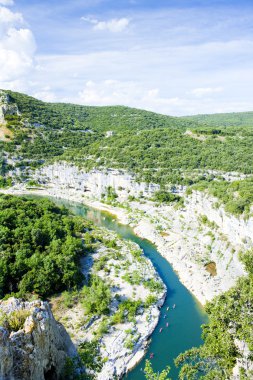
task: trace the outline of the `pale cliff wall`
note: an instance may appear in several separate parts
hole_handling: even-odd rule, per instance
[[[20,330],[16,332],[11,330],[7,327],[0,327],[0,380],[42,380],[59,379],[63,371],[67,356],[76,356],[76,350],[63,326],[56,322],[52,314],[48,303],[39,301],[31,302],[23,302],[17,299],[12,298],[7,301],[0,301],[0,312],[7,315],[7,319],[12,313],[20,310],[27,311],[29,314]]]
[[[155,191],[159,190],[160,186],[156,184],[137,183],[133,176],[123,171],[110,169],[104,171],[94,170],[87,173],[79,169],[75,166],[65,163],[55,163],[52,165],[46,166],[36,172],[35,178],[42,180],[43,178],[48,182],[63,188],[70,188],[82,193],[87,197],[101,199],[101,197],[106,191],[109,186],[115,190],[119,197],[119,201],[123,201],[127,200],[128,196],[131,195],[139,197],[142,193],[144,197],[149,197],[153,195]],[[224,234],[226,234],[230,241],[237,245],[244,246],[252,246],[253,232],[253,218],[245,220],[226,213],[223,207],[215,208],[215,199],[202,192],[195,192],[192,195],[187,197],[184,212],[194,217],[194,215],[207,215],[209,220],[215,222],[221,229]]]
[[[217,200],[202,192],[194,192],[189,196],[185,197],[185,204],[183,208],[177,209],[173,206],[157,206],[152,202],[130,202],[131,211],[126,211],[128,223],[135,227],[135,232],[142,237],[150,240],[155,244],[162,255],[167,258],[179,275],[182,281],[197,297],[202,303],[227,290],[235,284],[237,278],[245,274],[243,267],[238,258],[238,253],[252,247],[253,227],[253,218],[245,220],[241,217],[237,218],[226,213],[223,207],[216,208],[215,205]],[[102,197],[109,185],[119,194],[117,200],[121,203],[127,200],[129,195],[139,196],[141,192],[148,199],[160,187],[153,184],[137,183],[131,175],[123,171],[113,170],[100,171],[96,170],[87,173],[67,163],[56,163],[38,170],[35,174],[35,178],[44,181],[50,194],[55,196],[87,202],[90,198],[92,202]],[[217,274],[213,278],[206,270],[204,265],[213,260],[216,264]],[[207,225],[201,222],[201,216],[207,216],[208,220]],[[214,226],[209,226],[212,221]]]
[[[35,177],[41,180],[43,177],[53,184],[54,184],[68,188],[73,188],[84,193],[86,196],[100,199],[106,192],[109,186],[115,189],[122,201],[127,200],[129,195],[135,196],[139,196],[142,194],[147,197],[151,196],[155,191],[159,190],[160,186],[155,184],[147,184],[143,182],[139,183],[136,182],[133,176],[123,171],[110,169],[104,170],[106,171],[93,170],[87,173],[85,171],[79,170],[76,166],[65,163],[55,163],[52,165],[46,166],[36,172]]]

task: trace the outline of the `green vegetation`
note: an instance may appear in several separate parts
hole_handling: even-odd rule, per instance
[[[253,308],[252,310],[253,300],[253,275],[252,262],[253,252],[249,251],[241,257],[248,272],[248,277],[239,278],[236,285],[228,291],[217,297],[206,305],[206,310],[209,315],[209,323],[203,326],[203,334],[204,344],[198,348],[193,348],[180,355],[176,360],[176,364],[181,366],[179,380],[212,379],[226,380],[229,379],[236,362],[236,358],[241,357],[235,344],[235,339],[246,342],[251,352],[249,360],[252,360],[253,350],[252,328]],[[251,379],[252,374],[244,373],[243,379]]]
[[[162,290],[163,289],[163,285],[162,283],[155,280],[155,279],[152,278],[144,282],[144,286],[150,290],[150,291],[154,292],[158,292]]]
[[[229,182],[218,175],[208,174],[208,170],[253,174],[253,112],[236,114],[204,115],[185,118],[175,118],[126,107],[91,107],[68,104],[57,104],[45,103],[25,95],[8,91],[11,101],[17,105],[23,116],[6,115],[7,126],[12,135],[8,142],[0,142],[1,155],[0,162],[0,187],[10,186],[13,181],[7,175],[13,167],[22,169],[22,179],[27,179],[25,167],[35,168],[44,163],[65,160],[88,170],[95,168],[112,168],[125,169],[135,174],[138,181],[154,182],[161,185],[161,190],[154,195],[155,202],[182,204],[182,199],[175,194],[171,185],[178,184],[189,186],[189,193],[193,190],[207,190],[224,204],[227,212],[237,215],[249,216],[253,198],[253,177],[244,180]],[[80,256],[95,245],[96,238],[86,231],[86,227],[79,219],[72,216],[64,209],[58,208],[48,201],[33,201],[22,198],[0,196],[0,298],[12,292],[22,296],[28,293],[35,293],[45,297],[54,292],[78,288],[83,280],[78,267]],[[206,308],[209,315],[209,324],[202,327],[204,343],[200,348],[194,348],[180,355],[176,361],[181,368],[180,380],[214,379],[225,380],[231,377],[232,370],[239,355],[234,339],[245,341],[252,353],[253,348],[252,333],[253,276],[252,267],[252,251],[242,257],[249,276],[239,279],[234,287],[208,304]],[[94,274],[82,290],[64,293],[65,306],[70,307],[77,302],[81,301],[87,316],[107,314],[111,300],[110,287]],[[140,309],[151,304],[155,296],[149,296],[144,306],[141,301],[126,300],[119,302],[117,311],[101,327],[100,333],[107,332],[108,323],[115,324],[134,320]],[[97,346],[95,342],[80,348],[81,357],[87,366],[96,364]],[[166,380],[169,369],[156,375],[148,361],[145,370],[147,380]],[[115,258],[120,257],[116,240],[105,240],[104,245],[112,251]],[[143,280],[137,272],[125,274],[124,279],[133,284],[138,284]],[[144,281],[144,286],[153,291],[161,291],[162,285],[155,280]],[[103,200],[115,204],[117,197],[115,191],[109,186]],[[108,270],[105,258],[101,257],[94,270]],[[16,330],[23,324],[22,316],[14,316],[12,324]],[[203,215],[199,220],[213,230],[217,227]],[[135,337],[131,337],[126,344],[132,349]],[[141,259],[142,252],[132,251],[133,256]],[[242,380],[249,379],[252,374],[243,373]],[[14,158],[13,163],[8,165],[8,157]],[[113,131],[112,135],[108,138],[107,131]],[[129,265],[126,260],[124,270]],[[136,199],[130,195],[129,200]],[[84,244],[80,243],[82,235]],[[27,182],[32,186],[37,184]]]
[[[253,125],[253,112],[239,112],[237,113],[229,113],[211,114],[209,115],[207,114],[184,117],[185,120],[189,120],[212,126],[224,127],[228,126],[237,127],[242,127],[247,126],[252,127]]]
[[[67,380],[91,380],[95,378],[92,372],[101,370],[103,363],[102,358],[99,351],[99,344],[97,340],[90,342],[86,341],[79,344],[78,349],[78,356],[71,358],[67,358],[65,364],[64,373],[61,380],[69,379]]]
[[[23,164],[34,166],[41,164],[45,160],[66,160],[87,169],[109,167],[125,169],[136,174],[139,180],[167,185],[170,183],[190,185],[201,180],[201,170],[212,169],[227,171],[237,171],[249,174],[253,172],[253,130],[249,127],[240,128],[228,127],[222,127],[217,130],[186,119],[170,117],[127,107],[91,107],[68,104],[61,104],[45,103],[25,95],[8,91],[12,101],[16,103],[23,116],[11,116],[8,121],[8,126],[14,133],[13,139],[9,142],[1,143],[7,154],[22,156]],[[205,139],[201,140],[194,138],[186,133],[188,130],[204,135]],[[115,194],[109,191],[108,197],[115,201]],[[113,131],[112,137],[106,137],[106,131]]]
[[[160,203],[165,203],[178,202],[182,202],[182,197],[179,196],[167,191],[162,190],[155,192],[153,200]]]
[[[143,281],[143,277],[142,276],[139,272],[139,271],[136,270],[131,273],[126,273],[123,277],[122,275],[122,279],[126,281],[132,285],[138,285]]]
[[[171,380],[167,377],[170,371],[170,367],[169,366],[164,369],[161,373],[155,373],[153,369],[150,361],[146,359],[144,371],[145,375],[145,378],[148,380]]]
[[[199,190],[207,187],[212,191],[220,194],[225,190],[225,181],[213,181],[214,175],[203,175],[206,170],[235,171],[248,174],[253,174],[253,131],[251,122],[253,113],[231,114],[231,120],[235,120],[235,125],[225,121],[217,128],[203,124],[205,117],[175,118],[141,110],[124,107],[91,107],[68,104],[45,103],[25,95],[18,93],[7,91],[12,102],[17,104],[22,116],[12,115],[6,115],[7,125],[14,135],[9,142],[0,142],[0,147],[5,152],[0,161],[0,187],[11,185],[11,180],[6,176],[9,170],[6,159],[7,154],[17,158],[15,166],[23,169],[23,179],[25,179],[25,167],[35,168],[45,162],[49,163],[56,160],[66,160],[88,170],[95,168],[114,168],[125,169],[135,174],[138,181],[154,182],[162,185],[162,190],[156,193],[154,199],[158,202],[178,202],[178,206],[183,203],[183,199],[168,191],[168,185],[181,184],[190,186],[196,184]],[[231,199],[232,189],[228,189],[230,196],[222,197],[228,211],[236,214],[248,212],[252,199],[245,194],[240,195],[239,199]],[[113,204],[117,204],[117,195],[113,189],[109,187],[104,195],[104,201]],[[247,181],[248,190],[252,193],[251,179]],[[112,136],[107,137],[106,131],[113,131]],[[241,188],[239,192],[243,193],[247,190]],[[223,115],[227,121],[230,115]],[[242,120],[248,120],[244,124]]]
[[[85,253],[85,248],[82,244],[80,237],[85,228],[85,223],[77,217],[71,216],[67,210],[56,206],[48,200],[32,200],[24,198],[10,196],[0,195],[0,249],[1,253],[0,262],[0,299],[9,293],[17,293],[18,296],[23,296],[27,293],[36,293],[42,297],[46,297],[51,294],[80,285],[82,278],[78,263],[81,256]]]
[[[0,176],[0,188],[3,188],[8,187],[12,185],[12,181],[11,178],[5,178],[2,176]]]
[[[109,307],[111,300],[111,295],[110,288],[105,283],[102,279],[94,275],[90,277],[90,282],[89,286],[84,286],[81,292],[82,301],[85,312],[87,314],[95,315],[96,314],[100,315],[109,313]]]
[[[130,322],[134,321],[136,315],[138,311],[142,304],[141,301],[136,301],[128,299],[124,301],[119,304],[118,311],[113,315],[112,320],[112,324],[115,324],[122,323],[125,321],[130,321]]]
[[[207,189],[210,194],[218,198],[225,206],[226,211],[233,214],[238,215],[243,213],[247,215],[250,213],[250,208],[253,202],[253,178],[249,178],[244,180],[229,182],[224,180],[222,181],[212,181],[210,182],[206,181],[202,181],[192,187],[193,189],[198,190],[203,190]]]
[[[16,332],[23,328],[25,322],[28,316],[30,316],[31,312],[30,311],[21,309],[22,310],[16,310],[12,312],[9,314],[7,314],[0,312],[0,325],[5,327],[6,328],[11,332],[11,331],[15,331]]]
[[[100,357],[99,350],[99,346],[98,341],[96,341],[88,342],[86,341],[78,345],[78,353],[82,363],[86,369],[97,371],[102,368],[102,358]]]

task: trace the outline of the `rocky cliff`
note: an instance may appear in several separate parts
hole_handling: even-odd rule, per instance
[[[148,184],[143,182],[137,183],[134,177],[128,173],[119,170],[109,169],[104,171],[98,170],[94,170],[87,172],[80,170],[75,166],[62,162],[46,166],[36,172],[34,177],[38,180],[67,189],[73,189],[78,192],[81,192],[85,197],[101,199],[109,187],[113,188],[117,194],[120,202],[126,201],[131,194],[136,197],[141,196],[148,198],[152,196],[154,192],[160,189],[159,185],[150,183]],[[223,207],[215,208],[215,199],[209,196],[205,193],[194,191],[191,196],[187,197],[185,211],[194,218],[194,215],[208,215],[209,220],[217,224],[233,243],[240,246],[246,244],[248,246],[253,246],[253,218],[245,220],[241,217],[238,218],[230,214],[226,213]]]
[[[0,301],[0,341],[0,380],[49,380],[53,379],[58,380],[63,373],[65,362],[67,357],[71,357],[76,355],[75,348],[63,326],[56,322],[52,314],[48,303],[39,301],[31,302],[23,302],[18,299],[12,298],[7,301]]]
[[[79,170],[76,166],[68,164],[69,163],[59,162],[42,168],[35,173],[35,178],[39,180],[47,182],[67,188],[82,192],[86,196],[101,199],[101,197],[107,193],[108,187],[113,188],[116,192],[121,201],[126,201],[130,195],[135,196],[143,195],[145,197],[150,197],[155,191],[159,190],[160,186],[156,184],[137,183],[132,175],[122,170],[107,169],[103,171],[99,170],[93,170],[87,173],[83,170]]]
[[[117,205],[125,207],[125,211],[121,211],[120,216],[125,215],[122,221],[129,223],[135,228],[135,232],[143,238],[147,238],[156,244],[161,254],[165,256],[179,274],[182,281],[197,297],[203,303],[233,286],[238,277],[244,275],[244,271],[238,257],[238,253],[253,246],[252,238],[253,234],[253,218],[245,220],[241,217],[237,218],[232,215],[226,213],[223,207],[216,207],[217,200],[202,192],[194,192],[188,196],[183,193],[184,189],[179,189],[185,199],[184,206],[178,209],[171,205],[158,206],[148,200],[160,187],[154,184],[137,183],[134,177],[127,172],[112,169],[103,171],[94,170],[87,173],[69,164],[63,162],[43,167],[34,173],[34,178],[44,183],[51,195],[80,201],[101,200],[110,186],[117,195]],[[136,197],[141,197],[139,201],[129,203],[129,195]],[[211,274],[208,265],[210,263],[214,270]]]
[[[6,114],[11,115],[19,115],[19,113],[17,105],[13,103],[14,104],[10,103],[10,100],[8,94],[0,90],[0,124],[4,124],[5,122],[5,116]]]

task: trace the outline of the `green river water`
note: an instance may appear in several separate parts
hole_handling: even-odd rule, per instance
[[[207,316],[201,306],[189,291],[184,287],[168,262],[160,255],[155,246],[148,241],[140,238],[134,234],[132,228],[121,224],[111,215],[93,208],[77,203],[55,198],[50,198],[58,205],[64,205],[75,214],[83,217],[93,222],[95,225],[105,227],[116,232],[121,238],[131,240],[138,244],[143,250],[145,254],[152,262],[167,288],[167,297],[162,308],[159,322],[151,337],[151,341],[145,357],[131,372],[123,378],[127,380],[144,380],[145,378],[143,371],[145,364],[145,359],[150,359],[150,353],[155,354],[151,360],[154,370],[160,371],[170,364],[171,369],[170,376],[172,380],[178,379],[178,371],[174,364],[174,359],[182,352],[194,346],[198,346],[202,343],[201,336],[201,325],[207,322]],[[170,324],[166,328],[166,322]],[[160,334],[160,328],[164,328]],[[174,304],[177,306],[173,309]],[[166,310],[169,306],[169,311]]]

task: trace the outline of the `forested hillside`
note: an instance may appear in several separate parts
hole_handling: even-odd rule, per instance
[[[226,126],[214,127],[200,124],[194,120],[176,118],[121,106],[109,107],[92,107],[69,104],[46,103],[16,92],[6,91],[9,96],[8,100],[10,107],[17,107],[19,113],[10,112],[5,114],[6,128],[9,132],[8,136],[0,142],[0,147],[3,152],[0,163],[0,186],[8,186],[12,182],[5,174],[13,168],[35,168],[46,162],[66,160],[88,170],[96,168],[115,168],[124,169],[136,175],[137,180],[156,183],[165,186],[169,184],[178,184],[190,186],[197,184],[198,189],[207,189],[211,192],[217,185],[213,184],[213,180],[219,180],[224,191],[215,191],[216,195],[226,204],[229,210],[236,214],[242,213],[249,210],[253,188],[252,178],[240,183],[240,191],[235,193],[236,184],[231,186],[221,175],[225,172],[236,172],[249,175],[253,174],[253,129],[249,126]],[[22,175],[24,180],[25,175],[23,170]]]
[[[202,123],[202,124],[206,124],[212,126],[224,126],[222,127],[229,126],[233,126],[242,127],[244,126],[253,127],[253,112],[240,112],[236,113],[232,113],[207,114],[197,115],[196,115],[184,117],[185,120]]]
[[[6,111],[4,120],[5,136],[0,141],[0,186],[5,187],[19,181],[29,181],[29,171],[41,165],[64,160],[88,170],[95,168],[113,168],[124,169],[136,175],[138,181],[154,182],[161,185],[161,189],[153,199],[162,203],[177,199],[168,192],[168,186],[179,184],[187,186],[186,196],[194,190],[207,190],[223,204],[227,212],[248,218],[252,215],[253,191],[253,129],[251,123],[251,113],[241,114],[180,118],[175,118],[121,106],[109,107],[91,107],[68,104],[45,103],[22,94],[6,91],[9,96],[8,103],[14,107]],[[33,293],[46,297],[55,292],[79,288],[82,283],[82,276],[78,267],[79,258],[92,247],[87,231],[92,227],[69,214],[65,209],[60,209],[47,200],[39,203],[32,200],[0,196],[1,234],[0,244],[4,253],[0,260],[0,298],[13,292],[21,297]],[[252,352],[252,250],[241,256],[249,276],[239,279],[234,287],[207,305],[210,321],[203,329],[204,345],[197,349],[193,349],[181,355],[176,361],[181,368],[180,379],[228,379],[240,354],[235,341],[245,341]],[[110,298],[101,283],[94,285],[99,296],[110,302]],[[237,172],[231,181],[226,172]],[[242,374],[241,379],[248,379],[251,374]],[[18,112],[14,112],[17,104]]]
[[[253,129],[249,127],[238,128],[230,127],[216,129],[199,124],[195,122],[125,107],[92,107],[62,104],[45,103],[19,93],[8,92],[11,102],[16,102],[21,115],[6,115],[7,125],[14,136],[7,142],[2,142],[2,147],[12,155],[17,154],[24,160],[32,160],[34,166],[46,160],[66,160],[86,168],[105,167],[124,168],[136,174],[142,180],[164,184],[169,182],[174,183],[188,184],[194,182],[194,171],[199,181],[197,170],[204,171],[209,169],[225,171],[236,171],[249,174],[253,173]]]

